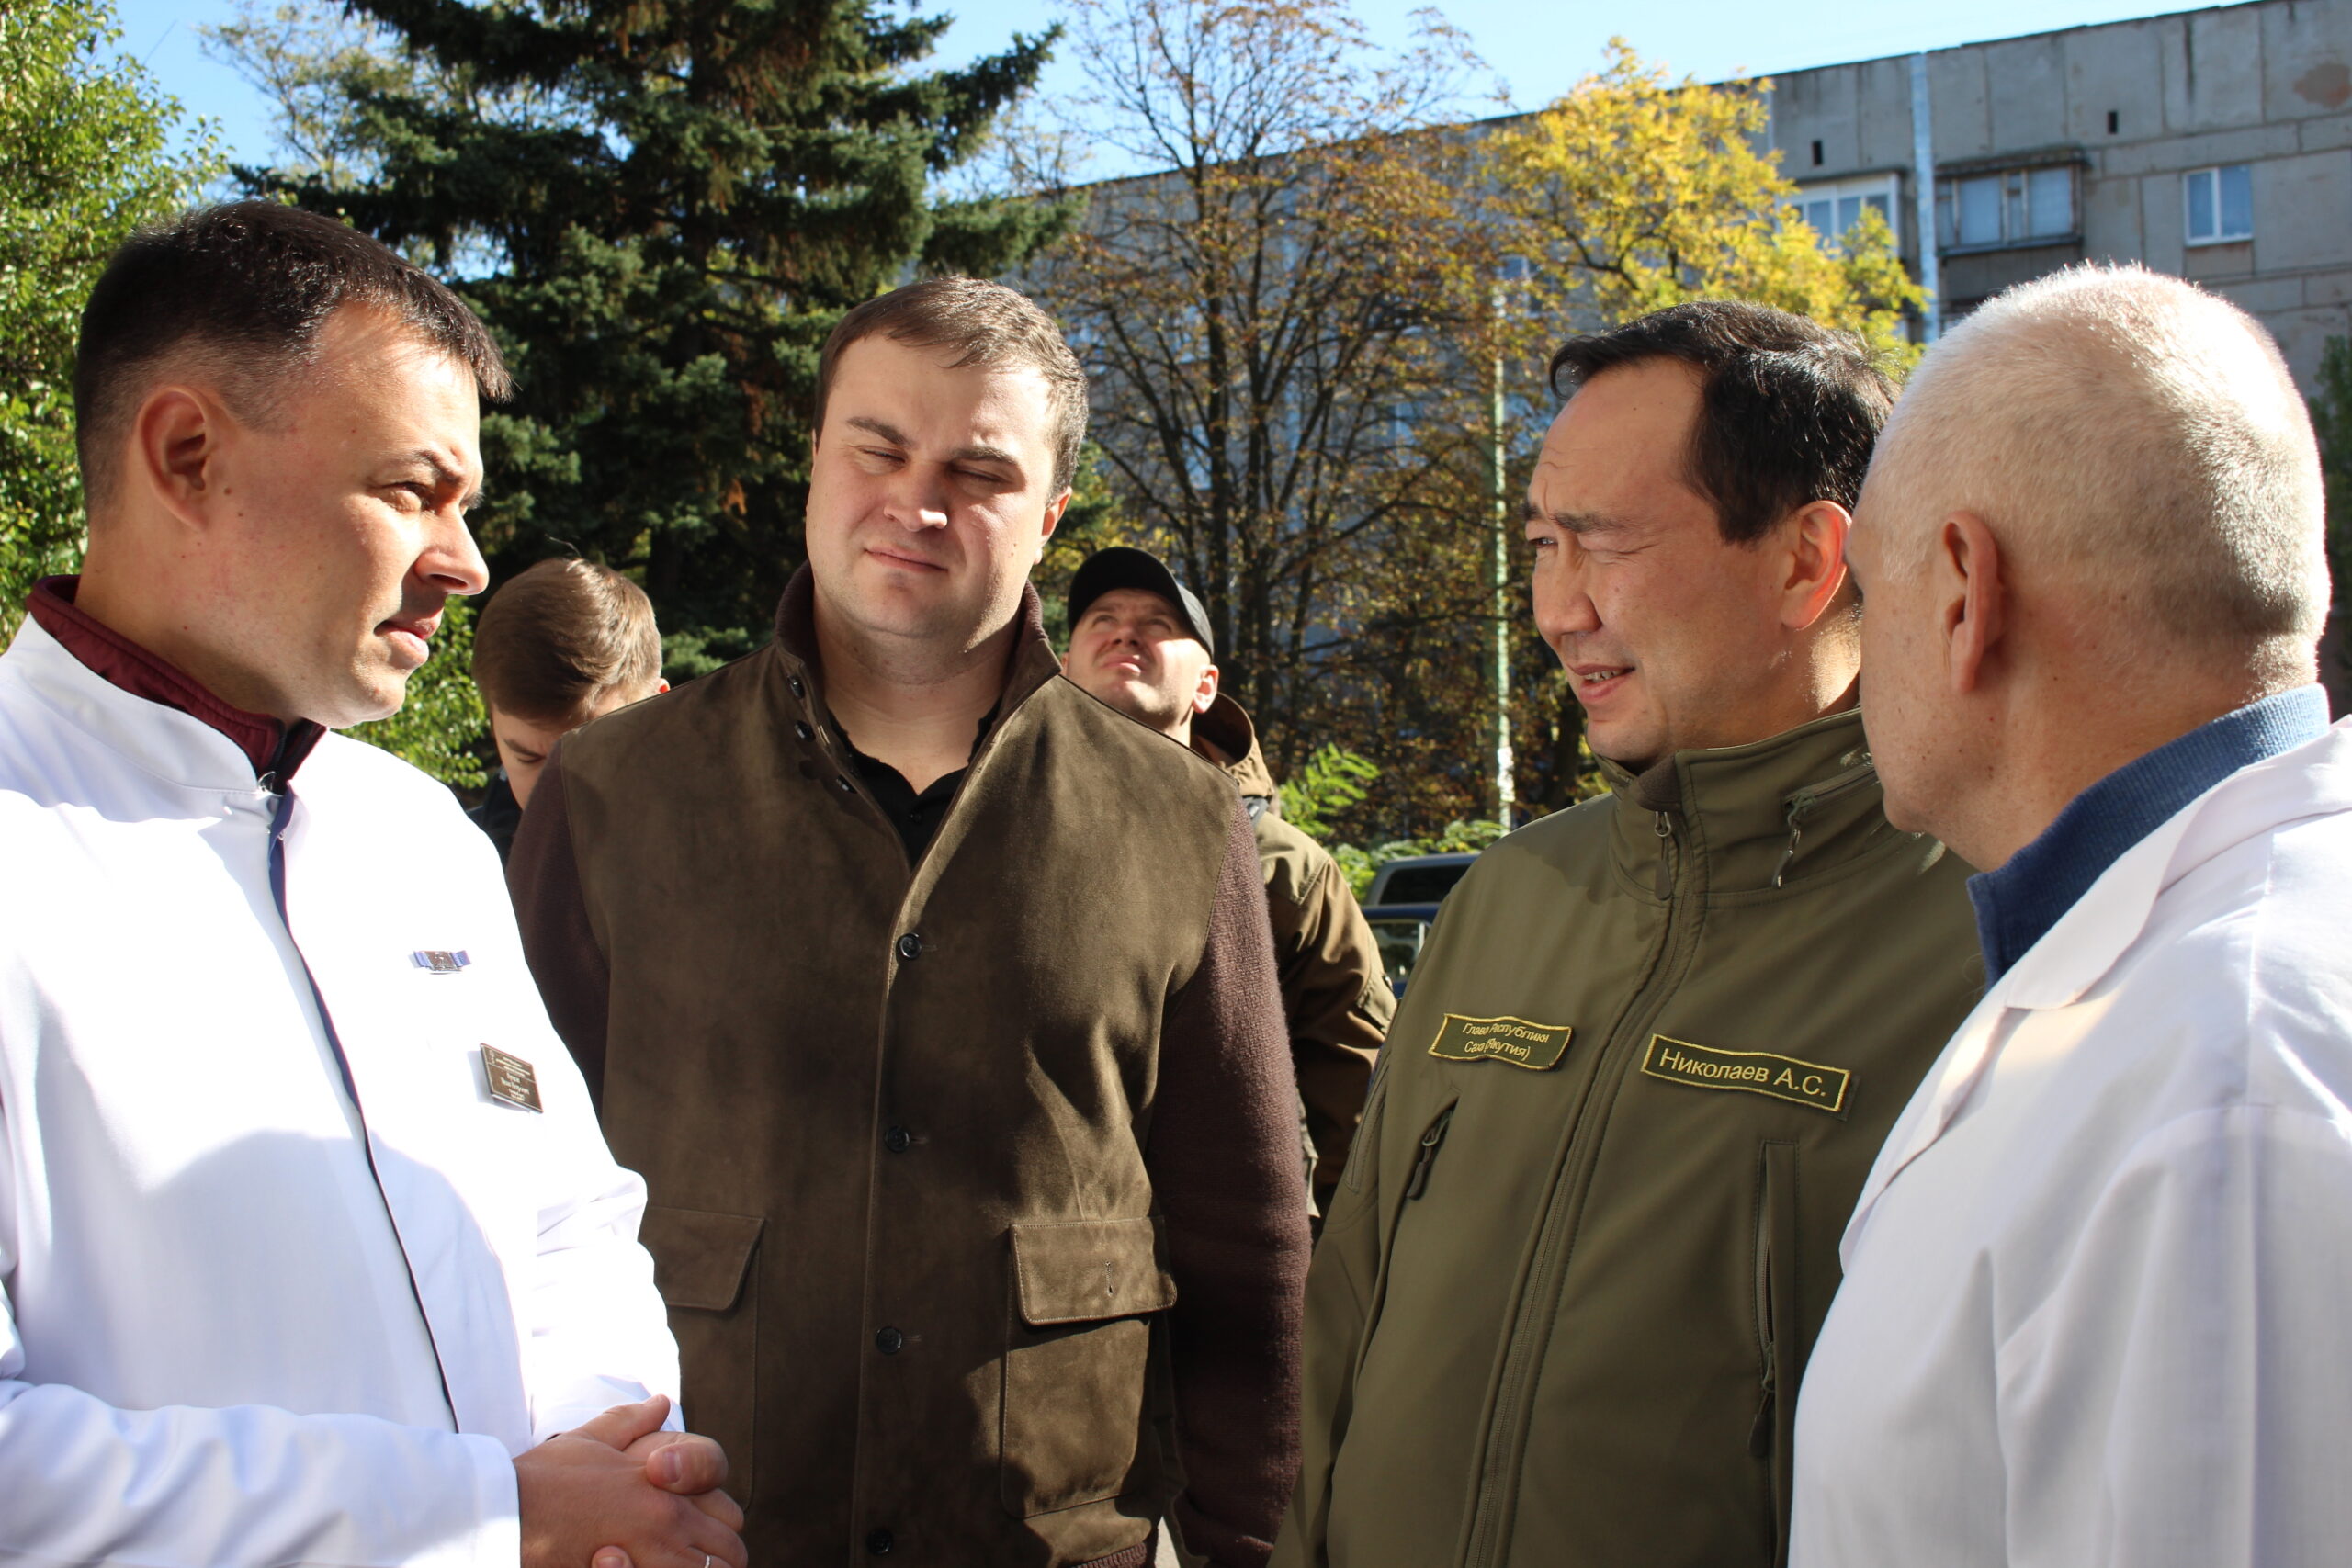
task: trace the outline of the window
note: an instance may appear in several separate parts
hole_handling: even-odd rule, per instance
[[[2076,234],[2076,170],[2070,164],[1957,176],[1939,182],[1938,221],[1939,249],[1948,251],[2033,244],[2065,239]]]
[[[1889,177],[1828,182],[1800,186],[1800,194],[1787,204],[1791,213],[1807,222],[1833,250],[1866,210],[1875,210],[1894,230],[1896,212],[1894,182]]]
[[[2190,171],[2183,175],[2187,243],[2193,245],[2245,241],[2253,238],[2251,165],[2238,164]]]

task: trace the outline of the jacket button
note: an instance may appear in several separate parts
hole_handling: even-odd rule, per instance
[[[901,960],[911,961],[919,957],[922,950],[922,941],[918,933],[910,932],[901,936],[897,942],[897,951]]]
[[[814,735],[813,728],[805,721],[796,721],[794,728],[797,738],[805,742],[812,739]]]
[[[910,1147],[914,1137],[905,1126],[892,1125],[886,1132],[884,1141],[887,1149],[893,1153],[904,1153]]]
[[[895,1538],[888,1529],[876,1528],[869,1531],[865,1539],[865,1546],[869,1554],[876,1556],[888,1555],[895,1548]]]
[[[876,1337],[876,1348],[885,1355],[895,1355],[904,1348],[905,1337],[902,1332],[894,1327],[887,1326],[877,1331]]]

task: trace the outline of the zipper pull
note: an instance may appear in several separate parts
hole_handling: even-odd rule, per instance
[[[1442,1142],[1451,1120],[1452,1111],[1450,1108],[1425,1134],[1420,1141],[1418,1153],[1404,1190],[1405,1201],[1418,1200],[1424,1193],[1438,1148]]]
[[[1811,793],[1801,793],[1789,801],[1786,817],[1790,831],[1790,838],[1771,879],[1771,887],[1778,888],[1782,886],[1784,877],[1797,853],[1802,835],[1802,822],[1816,802]]]
[[[1656,881],[1656,895],[1662,901],[1669,899],[1672,893],[1672,877],[1670,861],[1670,843],[1673,829],[1666,813],[1660,811],[1655,815],[1655,830],[1659,842],[1659,858]]]

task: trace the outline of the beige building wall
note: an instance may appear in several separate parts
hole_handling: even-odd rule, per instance
[[[1926,56],[1939,186],[2072,170],[2073,209],[2064,232],[2038,227],[1973,245],[1938,236],[1945,311],[1958,315],[2000,288],[2085,258],[2133,260],[2196,280],[2231,298],[2267,323],[2308,389],[2325,338],[2352,335],[2352,0],[2260,1],[1934,51]],[[1776,75],[1770,137],[1789,175],[1814,193],[1887,187],[1894,195],[1906,258],[1917,271],[1910,56],[1897,56]],[[2193,175],[2216,195],[2219,177],[2198,171],[2245,168],[2251,189],[2251,235],[2193,241],[2186,206]]]

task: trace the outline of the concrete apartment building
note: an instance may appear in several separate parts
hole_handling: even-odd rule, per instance
[[[1922,272],[1920,189],[1931,177],[1935,261],[1941,315],[1950,321],[2006,286],[2082,259],[2136,260],[2219,290],[2266,322],[2308,390],[2325,339],[2352,334],[2352,0],[2257,1],[1772,75],[1771,137],[1816,229],[1835,234],[1868,206],[1887,213],[1916,276]]]

